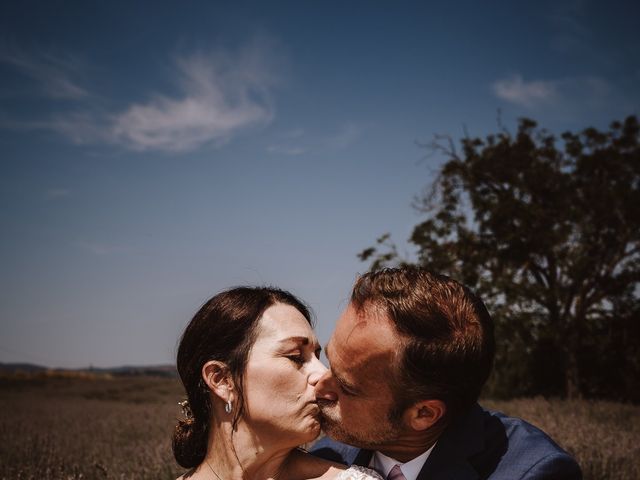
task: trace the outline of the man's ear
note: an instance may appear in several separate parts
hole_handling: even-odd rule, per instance
[[[234,382],[228,367],[222,362],[213,360],[204,364],[202,368],[202,377],[204,382],[212,393],[221,398],[224,402],[233,401],[233,392]]]
[[[412,427],[415,431],[423,431],[430,428],[446,415],[446,406],[443,401],[435,399],[428,400],[423,400],[414,404],[406,410],[403,416],[406,423]]]

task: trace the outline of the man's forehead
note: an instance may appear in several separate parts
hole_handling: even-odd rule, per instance
[[[327,347],[335,354],[340,354],[346,356],[354,356],[349,360],[353,362],[374,360],[381,357],[389,361],[389,356],[397,350],[398,344],[398,337],[391,323],[381,311],[370,309],[364,309],[356,310],[351,304],[338,321],[335,331]]]
[[[386,397],[388,389],[387,384],[389,379],[399,351],[398,344],[398,338],[391,325],[390,321],[379,317],[375,318],[357,312],[351,305],[343,314],[337,323],[336,328],[326,348],[326,355],[329,360],[332,372],[338,381],[352,391],[370,398]]]

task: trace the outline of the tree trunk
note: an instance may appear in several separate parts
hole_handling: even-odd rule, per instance
[[[582,393],[580,389],[580,376],[577,358],[577,349],[575,345],[570,345],[575,342],[569,342],[569,347],[566,351],[566,356],[567,360],[565,374],[565,392],[567,399],[575,399],[582,398]]]
[[[570,318],[569,327],[565,337],[565,380],[565,394],[567,399],[573,399],[582,398],[582,394],[580,386],[580,375],[578,361],[578,354],[580,346],[581,332],[585,318],[582,309],[582,303],[580,300],[577,304],[577,314],[574,318]]]

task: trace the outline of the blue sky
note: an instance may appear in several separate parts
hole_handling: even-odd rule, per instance
[[[498,110],[504,125],[513,131],[518,117],[532,117],[553,132],[600,127],[640,111],[640,6],[634,1],[472,2],[139,2],[7,1],[0,8],[0,224],[0,362],[29,362],[68,367],[172,363],[178,337],[193,313],[214,292],[239,284],[272,284],[294,291],[314,308],[321,342],[326,342],[357,274],[368,268],[355,255],[388,231],[408,256],[412,249],[404,243],[421,217],[411,208],[412,199],[430,182],[442,158],[425,156],[417,142],[429,142],[436,134],[483,135],[497,130]]]

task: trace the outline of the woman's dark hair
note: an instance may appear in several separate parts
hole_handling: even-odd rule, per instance
[[[291,293],[273,287],[237,287],[217,294],[203,305],[187,326],[180,340],[177,357],[177,369],[187,395],[190,413],[186,420],[179,421],[173,434],[173,452],[178,464],[186,468],[192,468],[201,464],[207,452],[210,423],[212,411],[211,394],[202,377],[202,367],[207,361],[216,360],[226,364],[233,379],[238,401],[234,408],[233,425],[234,429],[244,409],[243,378],[249,354],[257,336],[257,325],[265,310],[271,306],[279,303],[293,306],[312,324],[310,310]]]

